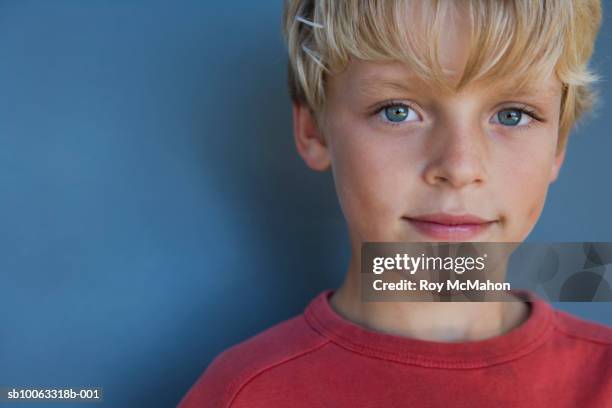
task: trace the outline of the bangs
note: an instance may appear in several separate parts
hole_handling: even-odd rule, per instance
[[[577,35],[571,23],[575,19],[572,1],[567,0],[479,1],[446,1],[442,0],[420,1],[403,0],[393,1],[321,1],[311,17],[321,26],[313,28],[312,42],[306,49],[324,71],[332,73],[342,71],[352,58],[379,61],[401,61],[420,79],[444,91],[458,91],[473,82],[497,79],[512,80],[512,88],[519,92],[525,90],[542,79],[555,73],[564,84],[581,85],[594,81],[594,76],[578,64],[572,64],[572,54],[581,51],[572,49],[571,37]],[[458,22],[457,16],[468,26],[463,37],[455,40],[463,47],[467,45],[467,59],[460,78],[452,76],[442,68],[439,55],[441,31],[448,28],[449,21]]]

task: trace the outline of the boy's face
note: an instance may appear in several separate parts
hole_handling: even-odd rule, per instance
[[[458,94],[442,94],[420,82],[402,64],[353,60],[344,72],[328,78],[326,92],[327,104],[317,128],[307,108],[294,106],[295,134],[298,150],[308,165],[321,171],[331,166],[341,207],[346,218],[353,244],[370,241],[483,241],[520,242],[530,233],[543,209],[549,184],[556,178],[565,152],[556,153],[562,87],[557,77],[550,77],[538,83],[536,92],[525,95],[514,95],[511,82],[474,83]],[[451,32],[442,43],[443,67],[457,77],[468,53],[458,47]],[[479,217],[480,221],[451,217],[464,215]],[[519,110],[529,110],[533,116]]]

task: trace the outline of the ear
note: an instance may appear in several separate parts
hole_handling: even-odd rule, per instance
[[[310,109],[304,104],[293,103],[293,118],[294,138],[298,152],[305,162],[311,169],[319,171],[324,171],[328,169],[330,165],[330,157],[327,145],[323,135],[321,132],[314,116]]]
[[[560,169],[564,161],[566,150],[567,143],[565,143],[563,147],[558,151],[556,153],[555,157],[551,171],[551,174],[549,182],[552,183],[558,178],[558,175],[560,171]]]

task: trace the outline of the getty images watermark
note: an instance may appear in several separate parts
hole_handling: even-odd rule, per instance
[[[512,301],[519,299],[510,295],[512,291],[529,290],[551,301],[612,301],[612,291],[610,287],[612,268],[612,243],[475,243],[471,242],[433,243],[400,243],[370,242],[362,244],[361,263],[362,298],[366,301]]]

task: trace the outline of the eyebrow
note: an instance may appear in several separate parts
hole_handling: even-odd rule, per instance
[[[426,86],[428,90],[436,89],[433,84],[425,83],[419,79],[414,80],[415,85],[411,85],[411,80],[399,80],[376,76],[371,76],[362,81],[356,88],[360,94],[368,95],[372,93],[381,93],[391,91],[395,91],[407,93],[415,92]],[[505,85],[499,86],[499,81],[490,92],[494,97],[501,98],[508,98],[512,97],[517,98],[551,98],[555,96],[557,89],[552,87],[541,88],[535,83],[529,83],[522,89],[517,89],[509,85]]]
[[[528,86],[522,90],[516,90],[509,87],[500,90],[499,92],[495,93],[495,96],[504,98],[505,97],[529,98],[531,97],[544,98],[548,99],[554,97],[557,93],[555,88],[550,87],[544,88],[540,88],[533,86]]]
[[[388,91],[411,92],[415,91],[419,87],[414,87],[410,85],[409,81],[400,81],[374,76],[365,79],[358,85],[357,89],[359,93],[366,94]]]

